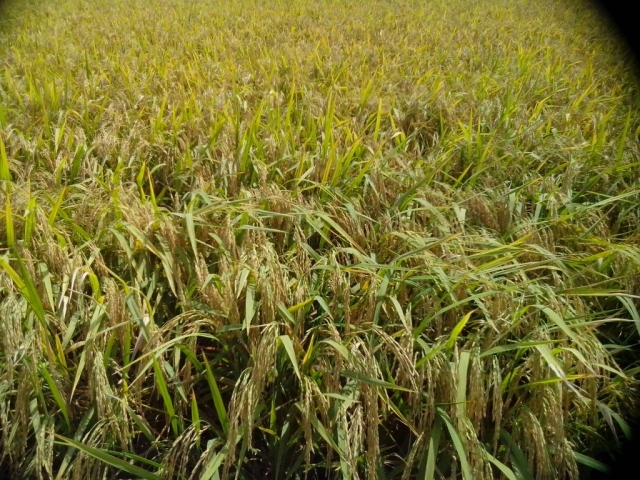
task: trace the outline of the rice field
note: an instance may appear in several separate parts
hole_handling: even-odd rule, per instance
[[[582,0],[291,0],[93,0],[23,0],[0,4],[0,463],[15,479],[204,479],[539,480],[586,479],[626,435],[638,402],[640,310],[640,95],[627,53],[595,13]]]

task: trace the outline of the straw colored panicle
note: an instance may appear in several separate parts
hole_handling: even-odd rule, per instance
[[[100,1],[0,2],[0,440],[0,467],[10,467],[16,478],[277,478],[574,479],[593,468],[628,430],[629,415],[638,405],[638,325],[640,321],[640,168],[640,115],[636,106],[637,88],[623,48],[595,11],[577,0],[385,1],[316,0],[268,1],[118,0]]]

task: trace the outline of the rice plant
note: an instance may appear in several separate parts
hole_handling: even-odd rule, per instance
[[[207,0],[26,0],[0,5],[0,461],[17,478],[272,479],[583,479],[626,434],[638,402],[640,307],[640,97],[625,51],[582,0],[287,1]]]

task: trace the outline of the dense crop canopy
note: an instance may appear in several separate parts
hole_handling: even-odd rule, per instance
[[[620,46],[581,1],[525,0],[348,1],[17,0],[0,7],[0,459],[19,476],[43,479],[172,478],[515,479],[578,479],[579,471],[602,467],[594,458],[627,434],[630,408],[636,405],[638,358],[631,351],[640,330],[640,119],[637,89]]]

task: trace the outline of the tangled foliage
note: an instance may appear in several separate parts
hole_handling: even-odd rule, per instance
[[[628,413],[636,404],[638,361],[630,349],[638,341],[640,284],[640,120],[637,91],[621,48],[580,0],[289,1],[203,0],[31,0],[3,5],[0,23],[0,460],[19,475],[41,479],[159,478],[530,479],[575,479],[627,431]]]

